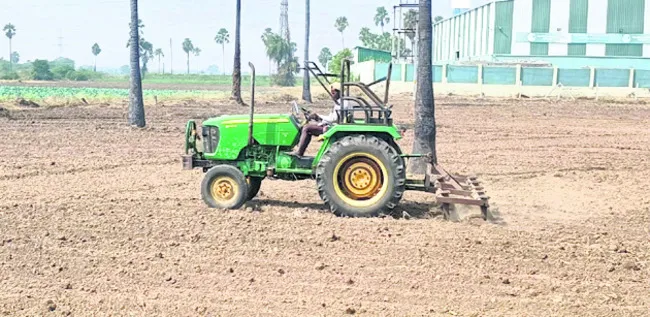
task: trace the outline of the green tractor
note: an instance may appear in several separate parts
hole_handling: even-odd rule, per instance
[[[332,212],[338,216],[357,217],[372,217],[384,214],[391,214],[406,190],[417,190],[436,194],[446,219],[450,216],[450,204],[464,204],[480,206],[484,218],[488,217],[488,198],[476,178],[449,174],[430,160],[430,154],[404,154],[396,142],[402,137],[400,129],[393,123],[388,98],[392,65],[389,65],[388,76],[368,84],[350,81],[350,61],[344,61],[340,75],[324,74],[314,62],[307,62],[306,68],[327,92],[331,77],[340,77],[341,100],[353,105],[350,109],[338,111],[338,119],[319,139],[322,143],[316,155],[312,157],[298,157],[289,153],[298,143],[302,126],[308,122],[310,112],[294,102],[289,114],[254,114],[255,104],[255,67],[250,63],[252,75],[250,115],[226,115],[205,120],[200,127],[191,119],[187,124],[185,138],[185,154],[182,158],[183,169],[188,170],[199,168],[205,173],[201,186],[202,198],[210,208],[238,209],[257,195],[262,182],[266,179],[296,180],[315,179],[319,195]],[[408,158],[423,157],[429,159],[427,172],[420,179],[409,179],[406,174]],[[380,99],[370,88],[386,80],[384,99]],[[350,95],[350,87],[357,87],[367,98]]]

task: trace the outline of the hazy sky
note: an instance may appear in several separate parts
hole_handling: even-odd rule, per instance
[[[130,11],[128,0],[22,0],[3,3],[0,13],[0,27],[12,22],[18,30],[13,40],[13,50],[19,52],[22,61],[40,59],[53,59],[61,55],[75,60],[78,66],[93,65],[91,47],[96,41],[103,50],[98,59],[98,66],[115,68],[128,64],[128,51],[126,44],[128,39]],[[170,62],[170,37],[173,41],[173,66],[175,72],[184,72],[186,68],[186,57],[181,45],[184,38],[189,37],[203,51],[199,57],[191,56],[190,62],[192,71],[215,65],[222,69],[222,49],[214,41],[214,36],[222,26],[231,32],[231,43],[226,46],[226,71],[232,70],[235,16],[235,0],[139,0],[139,14],[145,25],[144,32],[145,38],[157,48],[162,48],[165,54],[164,62],[168,71]],[[346,47],[352,47],[361,44],[358,38],[359,30],[365,26],[372,27],[373,32],[379,32],[379,27],[374,27],[373,18],[377,6],[385,6],[392,15],[392,8],[400,0],[311,0],[311,28],[310,59],[316,60],[321,48],[327,45],[334,53],[342,48],[340,33],[334,27],[335,18],[342,15],[347,16],[350,24],[344,34]],[[244,72],[248,70],[247,62],[252,61],[260,73],[267,73],[269,66],[260,37],[266,27],[270,27],[277,32],[279,26],[280,0],[242,0],[242,63]],[[292,40],[298,44],[298,57],[303,60],[305,0],[289,0],[289,21]],[[433,15],[449,16],[452,12],[448,0],[433,0]],[[9,51],[7,38],[3,36],[0,41],[0,55],[6,59]],[[158,70],[157,60],[150,64],[150,71]],[[473,5],[483,4],[487,0],[474,0]],[[392,29],[392,23],[386,29]]]

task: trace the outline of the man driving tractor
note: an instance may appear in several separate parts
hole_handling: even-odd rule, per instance
[[[347,102],[342,100],[340,90],[332,87],[330,92],[334,100],[337,100],[331,112],[327,115],[321,116],[316,113],[311,113],[308,117],[309,121],[317,121],[315,122],[309,122],[304,125],[301,130],[299,143],[298,146],[298,150],[288,154],[302,158],[311,140],[311,136],[319,136],[326,132],[328,128],[337,121],[339,115],[337,111],[344,110],[348,110],[349,106]]]

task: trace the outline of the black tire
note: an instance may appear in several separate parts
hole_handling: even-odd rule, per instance
[[[259,177],[247,177],[249,189],[248,191],[247,200],[251,200],[256,197],[259,192],[263,178]]]
[[[202,197],[206,204],[211,208],[230,209],[238,209],[246,202],[249,191],[249,187],[243,174],[240,170],[235,167],[228,165],[218,165],[208,170],[205,175],[201,185],[201,191]],[[218,182],[222,185],[217,188],[218,184],[214,182]]]
[[[318,164],[316,171],[316,177],[319,195],[333,213],[338,216],[357,217],[374,217],[383,214],[391,214],[401,199],[405,190],[406,171],[404,161],[394,148],[383,140],[374,136],[358,135],[351,135],[335,141],[323,155]],[[372,175],[377,175],[378,183],[372,181]],[[356,178],[361,170],[361,178]]]

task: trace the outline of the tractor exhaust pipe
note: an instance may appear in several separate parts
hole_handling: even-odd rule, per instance
[[[255,95],[255,69],[254,65],[250,62],[248,64],[250,67],[252,71],[251,76],[251,100],[250,111],[249,128],[249,132],[248,145],[250,146],[254,144],[253,129],[254,117]]]

